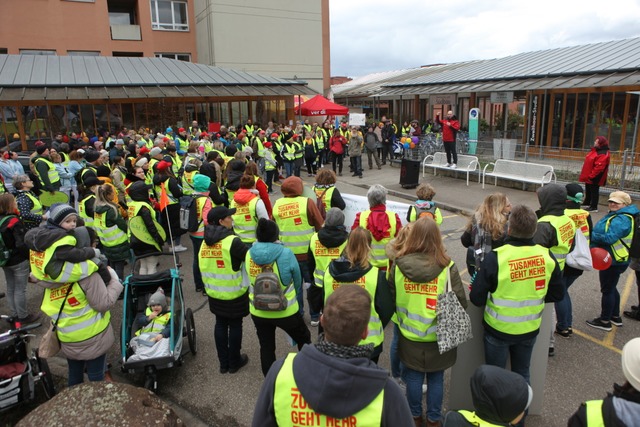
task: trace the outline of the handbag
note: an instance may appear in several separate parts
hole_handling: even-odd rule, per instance
[[[567,254],[565,261],[568,266],[585,271],[593,271],[593,266],[591,252],[586,238],[579,228],[577,230],[574,239],[574,247],[572,251]]]
[[[445,291],[438,296],[436,308],[436,320],[437,318],[436,332],[438,347],[440,354],[442,354],[453,349],[472,338],[473,338],[471,320],[464,308],[460,303],[456,295],[451,286],[450,269],[451,268],[447,267],[447,283]]]
[[[39,357],[48,358],[55,356],[60,350],[61,346],[57,334],[57,325],[69,294],[73,284],[70,284],[68,288],[64,299],[59,310],[58,315],[55,322],[51,322],[49,328],[42,338],[38,350]]]

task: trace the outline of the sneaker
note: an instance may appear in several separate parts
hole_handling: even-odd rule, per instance
[[[451,165],[451,169],[457,169],[457,163],[456,165],[455,163]]]
[[[588,212],[598,213],[598,209],[596,208],[586,208],[588,209],[584,209]]]
[[[184,252],[188,250],[188,248],[183,246],[184,245],[178,245],[174,247],[174,249],[176,253],[180,252]]]
[[[588,325],[594,328],[609,332],[610,331],[612,330],[611,322],[606,322],[604,321],[600,318],[594,318],[596,319],[586,321],[587,325]]]
[[[338,175],[338,176],[342,176],[342,172],[341,171]]]
[[[623,312],[624,316],[634,320],[636,320],[640,321],[640,310],[633,310],[633,309],[630,311],[625,311]]]
[[[554,357],[555,355],[555,348],[553,347],[549,347],[548,352],[548,356],[550,357]]]
[[[449,168],[453,166],[452,165],[451,163],[447,163],[447,165],[445,167]]]
[[[622,319],[619,315],[618,317],[612,316],[611,321],[612,324],[618,327],[622,327],[623,326]]]
[[[555,332],[555,334],[562,336],[560,337],[569,338],[572,334],[568,328],[567,329],[561,330],[556,329],[554,332]]]
[[[570,335],[573,335],[573,331],[572,327],[568,327],[567,329]]]
[[[308,174],[308,177],[313,177],[313,174]]]
[[[240,359],[240,363],[238,366],[234,367],[230,367],[228,373],[233,374],[237,372],[243,367],[247,365],[249,360],[248,356],[245,354],[241,354]]]
[[[311,320],[310,322],[310,326],[314,327],[318,327],[320,323],[319,320]]]

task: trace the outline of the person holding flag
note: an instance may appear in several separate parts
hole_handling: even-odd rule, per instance
[[[173,242],[173,249],[176,252],[183,252],[188,249],[180,244],[180,237],[185,231],[180,228],[179,223],[180,206],[179,201],[184,194],[171,168],[171,162],[162,159],[156,166],[156,173],[153,178],[154,187],[154,191],[160,202],[160,207],[162,215],[160,220],[169,239],[168,242]]]

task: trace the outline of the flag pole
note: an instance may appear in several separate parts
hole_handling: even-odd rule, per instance
[[[165,210],[166,220],[170,242],[171,249],[176,270],[178,269],[175,249],[174,242],[171,229],[171,223],[170,221],[167,207],[168,197],[165,186],[165,182],[161,182],[161,208]]]

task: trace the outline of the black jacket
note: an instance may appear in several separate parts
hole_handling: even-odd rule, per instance
[[[318,239],[321,244],[327,248],[336,248],[343,244],[348,238],[348,233],[344,226],[330,227],[325,226],[318,231]],[[312,284],[308,291],[308,300],[312,311],[320,312],[323,306],[323,289]],[[316,262],[312,248],[310,247],[307,254],[308,266],[308,271],[312,276],[316,266]]]
[[[0,231],[5,247],[11,250],[11,255],[5,266],[13,266],[29,259],[29,250],[26,246],[24,241],[25,231],[24,225],[17,215],[10,215],[14,218],[7,219],[0,229]],[[0,218],[4,218],[8,215],[4,215]]]
[[[632,389],[630,385],[620,386],[614,383],[614,389],[613,393],[604,398],[602,410],[603,418],[605,427],[625,427],[636,426],[640,417],[640,392]],[[568,421],[568,427],[588,427],[585,404],[583,403]]]

